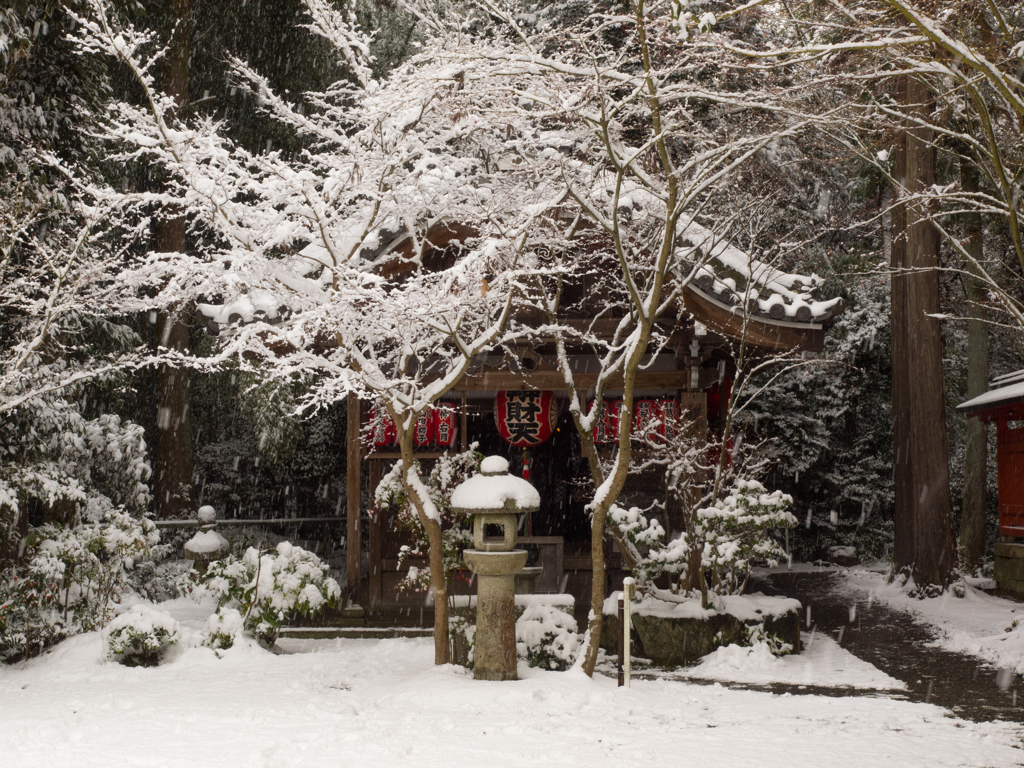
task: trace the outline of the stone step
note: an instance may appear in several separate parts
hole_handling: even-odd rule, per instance
[[[334,639],[339,638],[362,639],[378,639],[408,637],[430,637],[434,634],[432,628],[398,627],[370,627],[361,626],[357,627],[285,627],[281,629],[279,636],[283,638],[304,639]]]

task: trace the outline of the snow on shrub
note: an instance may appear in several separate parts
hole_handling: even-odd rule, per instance
[[[24,549],[23,562],[5,572],[0,579],[0,660],[10,660],[36,654],[66,636],[99,628],[110,618],[114,605],[127,586],[127,569],[137,557],[144,556],[158,539],[153,522],[135,518],[121,508],[111,508],[104,499],[88,499],[77,524],[69,526],[52,523],[35,528],[22,542]]]
[[[189,561],[181,558],[182,545],[190,532],[181,531],[165,540],[162,535],[160,543],[152,547],[148,556],[133,559],[127,574],[127,586],[138,595],[148,601],[157,603],[191,595],[198,581],[198,572],[189,566]]]
[[[781,656],[793,653],[793,646],[774,633],[767,632],[763,623],[747,626],[748,644],[751,648],[756,648],[763,647],[774,656]]]
[[[477,445],[474,441],[465,452],[451,454],[446,451],[434,463],[425,484],[431,501],[442,518],[442,558],[448,585],[465,567],[462,555],[465,548],[472,545],[472,516],[454,512],[451,502],[451,494],[463,481],[478,473],[483,455],[476,450]],[[429,550],[428,538],[406,493],[401,480],[402,462],[398,461],[382,479],[375,492],[377,510],[397,510],[396,526],[399,530],[411,534],[413,545],[403,545],[399,552],[399,570],[403,569],[411,559],[425,557]],[[402,590],[422,591],[431,588],[431,575],[429,565],[422,568],[410,565],[405,576],[399,584]]]
[[[60,587],[65,568],[63,563],[51,552],[44,549],[32,557],[27,567],[9,570],[0,576],[0,660],[13,661],[34,655],[67,636],[69,631],[60,600]]]
[[[788,510],[792,503],[792,497],[779,491],[769,493],[759,481],[739,478],[724,498],[697,512],[699,531],[703,539],[702,563],[705,569],[711,574],[713,590],[719,594],[740,594],[745,587],[752,561],[765,559],[771,565],[777,565],[777,558],[785,557],[785,551],[768,533],[769,529],[794,527],[798,521]]]
[[[786,553],[769,533],[769,529],[790,528],[796,525],[796,518],[788,511],[793,498],[779,491],[769,492],[757,480],[737,478],[723,497],[709,506],[696,510],[696,522],[691,540],[685,532],[665,543],[665,530],[656,518],[648,519],[640,509],[613,506],[609,514],[637,560],[632,574],[644,586],[648,586],[661,574],[686,575],[691,547],[702,553],[702,568],[710,577],[711,595],[741,594],[745,587],[751,564],[762,559],[772,564]]]
[[[200,645],[219,651],[229,649],[242,637],[244,628],[244,619],[237,609],[226,607],[220,607],[215,613],[208,617],[206,625],[199,633]]]
[[[262,554],[255,548],[250,547],[241,559],[232,556],[211,564],[206,575],[206,590],[218,598],[218,607],[235,607],[244,617],[244,626],[262,643],[269,647],[275,643],[281,625],[299,616],[310,616],[335,603],[342,594],[338,582],[327,576],[328,566],[314,554],[287,542],[280,542],[275,553]]]
[[[577,631],[577,624],[573,616],[552,605],[539,603],[534,603],[527,607],[516,623],[516,639],[517,655],[528,662],[530,666],[551,669],[564,669],[572,663],[579,647],[580,641]]]
[[[126,612],[117,617],[104,629],[103,634],[109,657],[127,666],[137,666],[150,667],[159,664],[166,650],[181,639],[178,623],[168,615],[143,604],[136,604]]]
[[[637,556],[636,566],[633,570],[633,575],[642,585],[651,582],[663,573],[678,574],[685,572],[690,546],[685,536],[680,536],[664,544],[665,530],[656,518],[647,518],[641,509],[633,507],[628,510],[614,504],[609,513],[612,520]]]

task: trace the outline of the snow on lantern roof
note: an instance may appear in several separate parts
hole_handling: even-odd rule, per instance
[[[451,502],[453,508],[466,514],[481,514],[491,512],[525,513],[537,511],[540,506],[540,497],[538,492],[528,481],[508,474],[508,461],[496,455],[484,459],[481,465],[481,472],[460,484],[452,493]]]
[[[509,468],[509,463],[504,457],[498,456],[489,456],[482,461],[480,467],[480,473],[489,476],[498,475],[507,475]]]
[[[971,412],[1024,401],[1024,369],[992,379],[989,391],[957,406],[958,411]]]

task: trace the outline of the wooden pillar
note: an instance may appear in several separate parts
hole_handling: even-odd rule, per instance
[[[347,422],[346,441],[347,483],[346,500],[347,530],[347,577],[348,585],[347,606],[360,605],[361,539],[360,515],[361,511],[361,451],[360,438],[361,416],[360,401],[355,395],[349,394],[347,400]]]
[[[380,481],[381,469],[381,460],[369,460],[369,491],[371,499],[371,510],[368,533],[369,559],[368,600],[371,608],[378,607],[382,601],[383,561],[382,552],[382,543],[383,513],[377,509],[372,499],[376,488]]]
[[[467,394],[464,390],[461,394],[460,434],[460,444],[461,450],[464,454],[468,449],[468,444],[467,423],[468,419],[467,410]]]

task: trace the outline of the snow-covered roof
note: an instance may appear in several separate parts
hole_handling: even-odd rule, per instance
[[[1024,369],[992,379],[989,391],[957,406],[957,410],[968,411],[973,411],[1020,402],[1024,401]]]
[[[752,317],[769,324],[822,329],[822,324],[844,311],[842,298],[820,301],[817,295],[824,282],[819,276],[787,273],[755,258],[691,219],[681,230],[678,247],[695,250],[693,260],[702,260],[695,279],[686,288],[725,313],[735,313],[746,307]],[[288,319],[290,313],[286,306],[278,306],[271,296],[253,291],[219,305],[199,304],[198,309],[212,324],[221,325],[259,321],[275,323]],[[379,270],[394,258],[404,259],[412,238],[408,229],[399,222],[385,221],[365,238],[355,255],[356,262],[366,269]],[[331,263],[330,253],[322,244],[308,243],[294,256],[277,264],[280,270],[291,270],[304,277]],[[441,249],[465,236],[467,228],[438,219],[419,223],[420,235]],[[331,271],[324,269],[318,281],[329,284]]]
[[[695,289],[708,298],[731,307],[747,307],[753,316],[770,321],[782,321],[819,324],[841,313],[844,307],[841,297],[822,302],[816,298],[824,280],[813,274],[808,276],[784,272],[751,256],[692,220],[684,229],[681,239],[687,244],[699,250],[707,260],[698,270]]]

